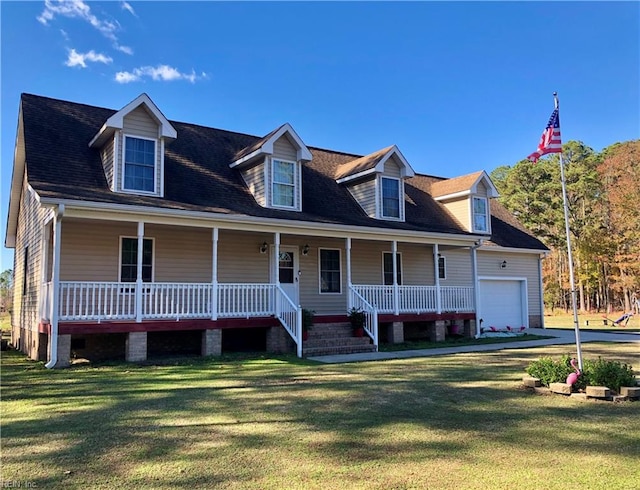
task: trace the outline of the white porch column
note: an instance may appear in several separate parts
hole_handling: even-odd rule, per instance
[[[439,314],[442,312],[442,301],[440,285],[439,270],[439,246],[436,242],[433,246],[434,266],[435,275],[436,297],[436,313]]]
[[[349,311],[353,307],[352,302],[351,290],[352,286],[351,265],[351,250],[352,242],[350,237],[345,239],[346,258],[346,262],[347,286],[347,310]]]
[[[211,306],[211,320],[217,320],[218,314],[218,244],[219,230],[216,226],[212,231],[212,277],[211,281],[212,283]]]
[[[392,243],[392,247],[393,279],[393,290],[394,312],[395,315],[399,315],[399,292],[397,278],[397,242],[395,239]]]
[[[474,313],[476,320],[476,338],[480,337],[480,323],[478,320],[479,291],[477,267],[477,250],[478,246],[475,245],[470,248],[471,257],[472,273],[472,278],[474,290]]]
[[[274,277],[274,281],[278,289],[280,287],[279,272],[279,261],[280,239],[280,233],[276,232],[274,235],[274,248],[273,246],[274,253],[273,257],[274,257],[273,271]],[[275,302],[275,314],[279,317],[281,312],[279,310],[280,305],[278,299]],[[276,298],[280,297],[276,293]]]
[[[135,309],[136,315],[136,322],[140,323],[142,320],[142,283],[143,249],[144,227],[144,222],[138,222],[137,231],[137,267],[135,303],[136,307]]]
[[[50,369],[59,365],[58,361],[58,329],[59,307],[60,269],[61,227],[65,207],[64,204],[60,204],[54,219],[54,223],[53,227],[54,233],[54,243],[52,271],[52,294],[50,322],[49,357],[49,362],[44,366]],[[69,359],[62,359],[60,366],[68,365]]]

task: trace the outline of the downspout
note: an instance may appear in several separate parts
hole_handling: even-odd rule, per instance
[[[52,291],[51,312],[50,319],[51,323],[50,338],[50,358],[49,362],[45,364],[46,368],[51,369],[55,367],[58,362],[58,327],[59,305],[60,268],[61,224],[65,209],[64,204],[59,204],[54,220],[54,246],[53,261],[52,284]]]
[[[476,327],[476,331],[475,338],[478,339],[481,333],[480,328],[480,324],[478,320],[479,290],[478,278],[477,269],[477,261],[476,250],[483,245],[483,239],[477,240],[471,248],[472,273],[474,286],[474,310]]]

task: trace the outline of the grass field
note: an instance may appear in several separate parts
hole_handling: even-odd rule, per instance
[[[640,331],[640,315],[636,315],[631,318],[625,327],[612,324],[612,320],[616,320],[622,316],[623,312],[614,312],[606,315],[607,321],[605,325],[605,313],[579,313],[578,317],[580,329],[591,330],[589,329],[601,330]],[[545,312],[544,320],[546,328],[574,328],[574,320],[572,312],[566,313],[563,311],[557,311],[553,313]]]
[[[157,366],[118,365],[49,371],[16,352],[2,353],[2,484],[31,484],[41,488],[92,488],[349,489],[554,489],[579,488],[636,489],[640,478],[640,402],[583,402],[564,397],[537,395],[523,389],[519,383],[528,362],[543,355],[561,356],[571,348],[563,346],[324,366],[287,356],[279,359],[193,359]],[[582,345],[585,358],[604,357],[638,365],[638,344],[586,344]]]

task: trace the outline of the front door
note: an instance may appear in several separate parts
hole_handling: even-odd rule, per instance
[[[283,290],[297,306],[299,303],[299,284],[298,251],[296,247],[291,247],[281,246],[280,248],[278,264],[278,274],[280,284]]]

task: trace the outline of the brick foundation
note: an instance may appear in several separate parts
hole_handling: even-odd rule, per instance
[[[446,328],[446,322],[443,320],[436,320],[429,330],[430,338],[430,342],[440,342],[445,340]]]
[[[266,351],[272,353],[285,353],[296,352],[295,343],[285,329],[281,325],[276,327],[271,327],[267,329],[266,338]]]
[[[404,322],[394,322],[389,324],[387,328],[387,341],[390,343],[404,343]]]
[[[219,329],[202,330],[201,353],[202,356],[220,356],[222,353],[222,331]]]
[[[125,360],[129,362],[139,362],[147,359],[147,332],[129,332],[127,338],[125,348]]]
[[[62,368],[70,366],[71,348],[71,335],[58,335],[57,340],[57,361],[54,367],[57,368]]]

